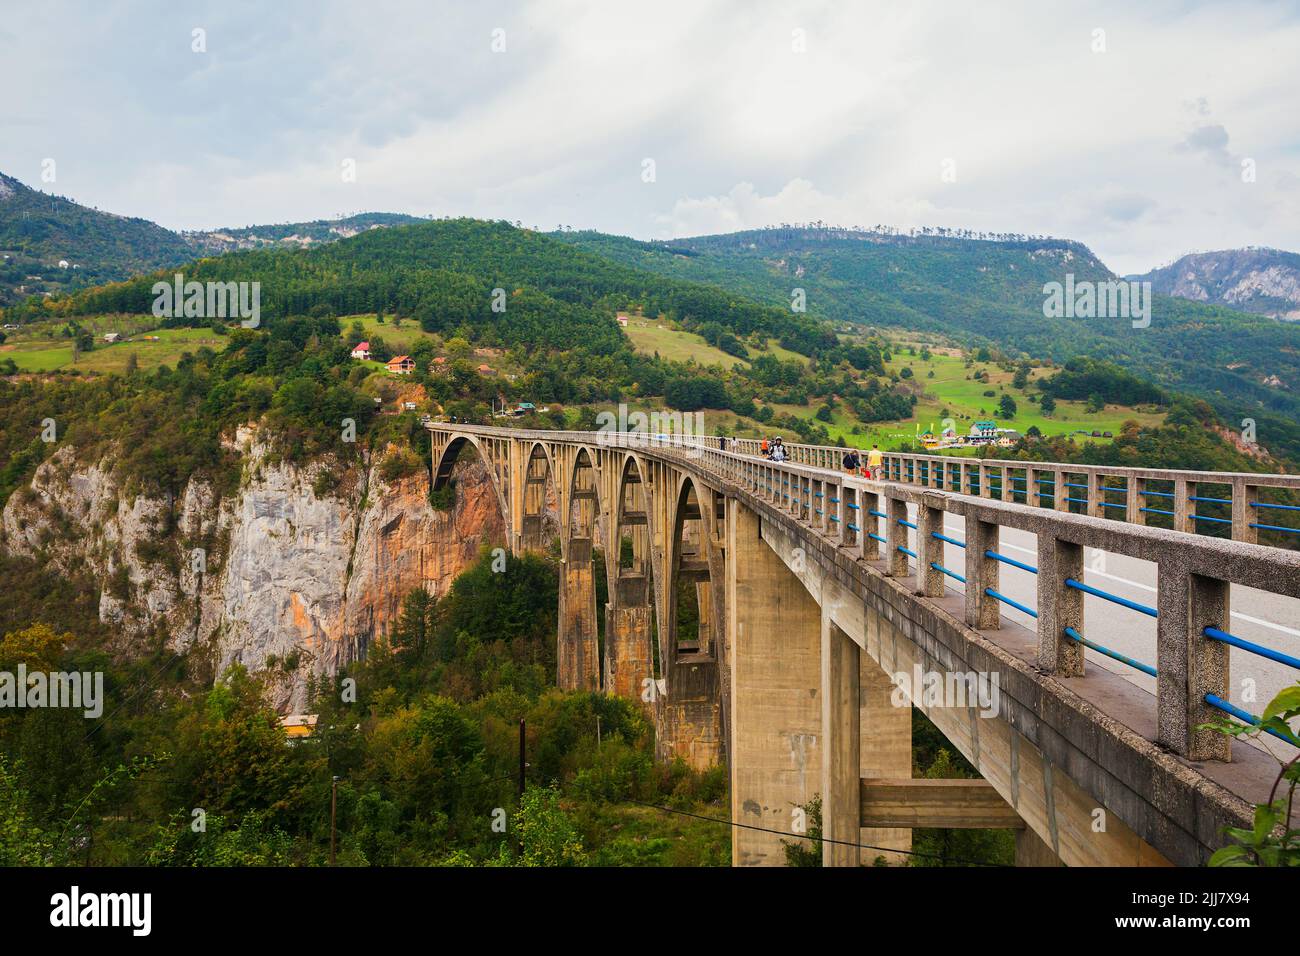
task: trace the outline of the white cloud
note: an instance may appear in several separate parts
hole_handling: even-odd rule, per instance
[[[549,229],[560,223],[652,238],[818,219],[844,224],[932,225],[1065,236],[1084,241],[1117,271],[1142,271],[1192,248],[1252,244],[1300,248],[1300,125],[1292,100],[1300,81],[1300,21],[1282,5],[1102,2],[1082,13],[1034,2],[958,6],[937,1],[895,5],[672,0],[646,5],[561,1],[468,5],[409,0],[275,5],[200,3],[174,9],[139,0],[124,13],[50,2],[14,10],[0,32],[0,87],[24,94],[0,107],[0,169],[37,185],[41,158],[58,157],[60,180],[51,189],[95,206],[187,228],[313,218],[368,209],[508,218]],[[190,52],[190,29],[208,29],[208,54]],[[345,156],[357,160],[357,182],[343,184],[338,165]],[[489,45],[494,27],[506,30],[507,52],[494,55]],[[1241,183],[1240,160],[1256,162],[1257,182]],[[1092,30],[1106,29],[1107,52],[1092,53]],[[641,161],[655,159],[656,182],[641,181]],[[955,183],[940,179],[945,158],[955,163]],[[796,28],[807,41],[804,53],[791,46]]]

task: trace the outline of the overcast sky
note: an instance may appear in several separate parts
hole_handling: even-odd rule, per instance
[[[43,0],[10,8],[0,18],[0,172],[83,203],[180,229],[313,219],[370,210],[510,219],[550,230],[561,224],[647,238],[666,238],[817,219],[844,225],[934,225],[1064,236],[1085,242],[1118,272],[1144,271],[1189,251],[1262,244],[1300,251],[1300,7],[1292,3],[1118,2],[762,3],[755,0],[466,2],[62,3]],[[45,159],[54,159],[55,183],[40,181]]]

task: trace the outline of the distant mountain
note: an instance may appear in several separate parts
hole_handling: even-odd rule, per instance
[[[73,289],[113,280],[186,260],[194,255],[192,246],[180,235],[144,219],[123,217],[89,208],[68,199],[33,190],[12,177],[0,173],[0,305],[16,301],[27,296]]]
[[[1300,320],[1300,254],[1270,249],[1247,248],[1185,255],[1172,264],[1132,278],[1151,281],[1155,292],[1193,301],[1223,305],[1244,311],[1293,321]]]
[[[394,213],[362,213],[347,218],[285,224],[252,226],[239,229],[224,229],[188,232],[181,234],[199,255],[215,255],[238,250],[274,247],[296,247],[305,248],[354,236],[369,229],[412,224],[425,221],[418,217]]]
[[[968,344],[988,344],[1014,357],[1044,358],[1063,362],[1080,355],[1112,361],[1169,388],[1205,398],[1228,421],[1256,420],[1261,443],[1300,457],[1300,323],[1288,323],[1215,304],[1155,294],[1149,327],[1134,327],[1129,319],[1052,317],[1044,314],[1044,285],[1074,276],[1074,282],[1118,279],[1085,245],[1065,240],[1014,236],[983,237],[949,233],[914,235],[817,227],[774,228],[653,243],[589,232],[558,232],[555,237],[611,259],[678,278],[709,282],[760,302],[791,308],[795,290],[803,290],[808,314],[842,323],[942,332]]]
[[[84,206],[69,199],[35,190],[0,172],[0,307],[31,296],[71,291],[184,263],[197,258],[246,249],[319,245],[358,234],[368,229],[419,222],[419,217],[389,213],[365,213],[342,219],[177,233],[145,219],[125,217]]]

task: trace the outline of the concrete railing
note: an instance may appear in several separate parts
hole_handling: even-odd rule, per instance
[[[962,456],[883,452],[883,477],[894,482],[1118,520],[1145,526],[1152,515],[1158,524],[1167,523],[1175,530],[1190,533],[1224,529],[1234,541],[1259,542],[1263,531],[1265,543],[1286,547],[1300,547],[1300,504],[1269,500],[1271,489],[1300,492],[1300,475],[1198,471],[974,458]],[[852,450],[865,460],[865,450],[794,443],[784,443],[789,462],[842,472],[844,456]],[[682,436],[678,441],[695,447],[719,449],[721,441],[740,454],[760,456],[760,441],[750,439],[723,439],[716,436]]]
[[[1241,718],[1250,716],[1224,706],[1229,698],[1229,643],[1208,635],[1207,628],[1230,637],[1228,586],[1236,584],[1300,599],[1300,554],[1245,542],[1190,535],[1167,529],[1122,525],[1087,514],[1066,513],[886,481],[874,481],[803,465],[772,462],[734,453],[698,448],[689,451],[697,466],[780,507],[795,520],[868,562],[881,562],[886,576],[914,579],[914,593],[931,599],[944,596],[945,576],[958,582],[965,594],[965,623],[979,631],[1001,628],[1001,603],[1017,607],[1036,618],[1038,668],[1061,677],[1083,677],[1085,645],[1156,676],[1157,742],[1190,759],[1229,759],[1228,738],[1200,727],[1225,710]],[[1144,667],[1090,639],[1084,620],[1084,594],[1092,594],[1156,618],[1155,662]],[[1147,608],[1085,583],[1084,548],[1145,560],[1158,565],[1156,605]],[[1006,563],[1037,575],[1037,608],[1031,608],[1007,598],[999,592],[1000,569]],[[1037,565],[1010,560],[999,553],[1000,534],[1005,527],[1037,535]],[[944,533],[944,514],[960,516],[965,526],[964,541]],[[949,572],[946,557],[954,547],[965,551],[965,575]],[[1271,658],[1300,668],[1300,662],[1283,654]],[[908,520],[908,504],[915,507],[916,521]],[[915,548],[909,547],[909,531],[915,530]],[[1243,641],[1235,645],[1251,651],[1256,646]]]
[[[1060,488],[1070,476],[1085,475],[1090,503],[1098,503],[1106,476],[1127,478],[1128,509],[1145,480],[1174,480],[1181,496],[1198,483],[1228,484],[1248,497],[1261,487],[1296,487],[1294,476],[1152,471],[1004,461],[961,461],[941,456],[886,455],[886,464],[896,472],[909,469],[910,482],[868,479],[839,470],[841,449],[789,445],[792,455],[812,462],[774,462],[754,455],[744,439],[736,452],[715,447],[718,439],[619,433],[499,429],[482,426],[432,425],[439,429],[623,448],[668,458],[777,507],[794,521],[895,578],[912,578],[916,596],[935,599],[945,596],[945,576],[961,584],[965,597],[965,623],[978,631],[1002,628],[1001,603],[1015,606],[1036,619],[1038,668],[1061,677],[1085,677],[1084,646],[1156,676],[1157,742],[1191,760],[1229,760],[1229,738],[1201,727],[1224,711],[1246,721],[1252,717],[1229,704],[1229,644],[1300,669],[1296,658],[1234,638],[1230,642],[1229,586],[1235,584],[1300,599],[1300,554],[1239,539],[1228,540],[1174,530],[1104,520],[1093,506],[1078,515],[1063,508],[1030,508],[1009,499],[957,493],[974,478],[985,493],[993,475],[1023,471],[1030,486],[1048,472]],[[1084,594],[1101,597],[1156,619],[1155,661],[1146,663],[1115,654],[1090,636],[1084,618]],[[1085,583],[1085,547],[1157,564],[1156,605],[1149,607],[1110,594]],[[999,592],[999,575],[1003,563],[1037,575],[1037,608],[1019,604]],[[1037,565],[1007,559],[998,549],[1003,528],[1029,532],[1037,538]],[[962,541],[945,533],[944,514],[960,516],[966,529]],[[965,575],[949,571],[946,556],[953,547],[965,551]],[[915,507],[916,521],[909,520],[908,504]],[[915,530],[915,548],[909,546],[909,531]]]

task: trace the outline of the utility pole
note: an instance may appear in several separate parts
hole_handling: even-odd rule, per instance
[[[525,719],[521,717],[519,721],[519,757],[518,780],[519,806],[517,813],[521,813],[523,797],[525,789],[526,753],[525,746],[526,724]],[[521,859],[523,855],[523,829],[520,825],[516,849]]]
[[[526,723],[524,718],[520,718],[519,723],[519,739],[518,791],[521,799],[525,790],[526,750],[525,738],[526,728]]]
[[[331,830],[329,864],[332,868],[335,864],[336,854],[336,816],[338,775],[333,775],[332,780],[331,815]]]

